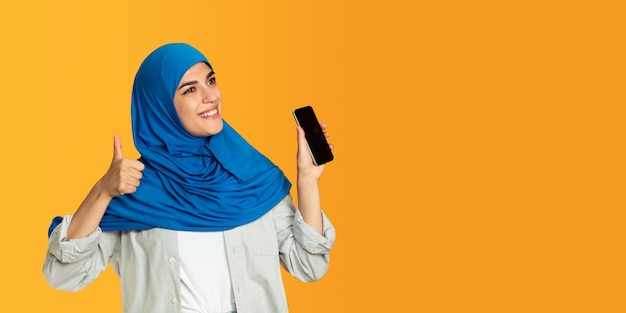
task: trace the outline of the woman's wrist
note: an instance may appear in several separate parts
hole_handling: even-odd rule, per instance
[[[303,176],[298,175],[296,180],[298,185],[318,185],[319,183],[319,178],[315,177],[311,177]]]

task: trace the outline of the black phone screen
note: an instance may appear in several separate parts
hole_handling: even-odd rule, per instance
[[[304,131],[308,146],[315,164],[320,165],[333,160],[334,158],[331,150],[312,107],[310,106],[306,106],[294,110],[293,113],[295,119],[298,124]]]

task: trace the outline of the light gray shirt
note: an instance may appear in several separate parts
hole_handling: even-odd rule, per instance
[[[67,230],[72,216],[65,216],[61,224],[56,227],[49,239],[48,252],[44,262],[43,272],[49,284],[56,289],[78,291],[96,279],[109,262],[120,278],[122,285],[122,305],[124,313],[181,313],[177,231],[158,228],[140,231],[121,231],[103,232],[98,229],[85,238],[66,241]],[[292,201],[289,195],[270,211],[255,221],[224,232],[224,237],[237,313],[262,312],[282,313],[288,311],[279,263],[297,279],[308,282],[320,279],[327,271],[329,264],[329,252],[335,241],[335,229],[327,217],[323,214],[323,236],[305,223]]]

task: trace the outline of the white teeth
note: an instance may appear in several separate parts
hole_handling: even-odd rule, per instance
[[[200,115],[201,117],[205,117],[206,118],[211,117],[216,115],[218,111],[217,108],[206,112],[201,113]]]

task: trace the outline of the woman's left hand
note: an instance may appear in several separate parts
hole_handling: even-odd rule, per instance
[[[312,158],[310,151],[307,144],[303,129],[297,125],[297,134],[298,144],[297,157],[297,161],[298,179],[307,178],[318,180],[320,178],[325,166],[324,164],[320,165],[315,165]],[[326,131],[327,125],[323,123],[320,123],[321,128],[326,138],[330,136]],[[335,147],[331,144],[328,144],[331,150]]]

